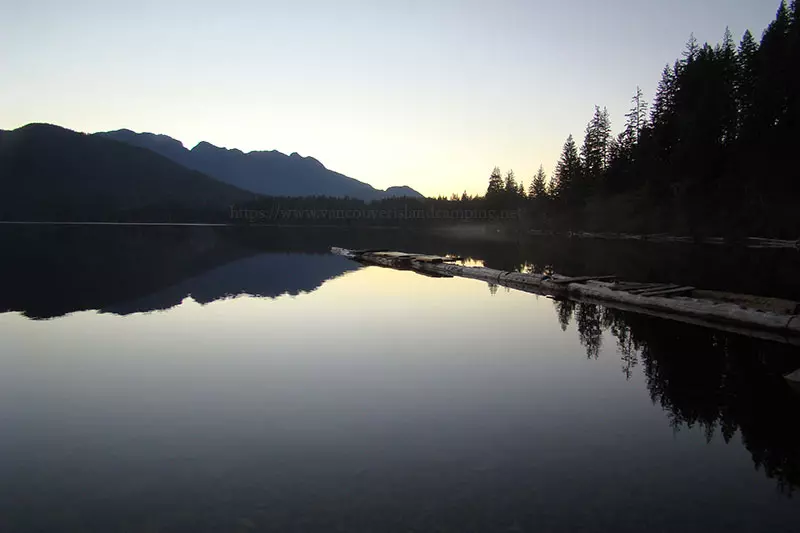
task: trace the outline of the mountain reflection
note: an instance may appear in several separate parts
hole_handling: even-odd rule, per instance
[[[312,292],[326,281],[358,268],[360,266],[340,256],[299,253],[273,253],[267,252],[236,260],[177,283],[164,290],[133,300],[104,307],[101,311],[124,315],[139,312],[169,309],[179,304],[188,295],[202,305],[218,300],[243,295],[272,298],[284,295],[295,295]]]
[[[777,482],[780,491],[790,494],[800,486],[800,430],[796,422],[800,417],[800,395],[789,386],[782,376],[798,367],[797,349],[790,346],[607,308],[594,304],[554,301],[554,307],[563,330],[574,321],[588,358],[597,358],[606,332],[616,341],[616,348],[621,358],[622,371],[629,380],[635,367],[640,366],[652,401],[664,409],[674,430],[699,426],[704,430],[708,442],[721,437],[727,444],[739,430],[744,445],[751,454],[755,467]]]
[[[279,232],[264,233],[233,231],[228,228],[198,227],[53,227],[18,227],[0,232],[0,241],[6,257],[0,264],[0,312],[17,311],[32,319],[52,318],[76,311],[91,310],[121,314],[169,309],[190,295],[202,304],[242,294],[272,298],[286,294],[294,295],[315,290],[324,282],[361,267],[352,261],[328,253],[328,241],[321,243],[303,239],[297,242]]]

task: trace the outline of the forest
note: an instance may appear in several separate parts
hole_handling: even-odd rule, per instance
[[[800,143],[800,11],[796,0],[789,6],[783,1],[758,43],[750,31],[745,32],[737,46],[728,28],[719,44],[699,44],[692,35],[678,61],[664,67],[652,104],[648,104],[637,87],[621,133],[612,136],[607,110],[598,106],[588,124],[580,148],[572,135],[567,139],[553,175],[548,181],[540,169],[526,192],[517,184],[516,195],[532,203],[535,227],[597,231],[664,232],[679,234],[741,236],[745,234],[795,238],[800,234],[800,220],[796,203],[800,181],[797,149]],[[513,174],[502,182],[497,168],[488,182],[487,198],[508,198],[514,190]]]
[[[688,236],[723,236],[730,239],[755,236],[797,239],[800,234],[800,214],[797,203],[800,180],[800,11],[796,0],[780,3],[775,17],[758,41],[748,29],[737,44],[727,28],[718,44],[700,43],[691,35],[679,59],[664,66],[653,102],[647,102],[637,86],[620,132],[613,135],[608,110],[597,105],[580,141],[570,134],[552,175],[548,177],[541,166],[535,175],[525,179],[495,167],[489,176],[486,194],[475,196],[464,194],[428,199],[394,198],[368,203],[353,199],[317,198],[265,198],[248,206],[274,215],[276,204],[289,209],[355,210],[424,211],[432,216],[405,218],[338,217],[337,224],[438,225],[452,223],[454,219],[485,219],[546,232],[588,231],[592,232],[661,233]],[[286,223],[320,223],[319,211],[307,211],[306,216],[284,217]],[[263,222],[271,216],[251,219]],[[514,211],[518,216],[499,216]]]

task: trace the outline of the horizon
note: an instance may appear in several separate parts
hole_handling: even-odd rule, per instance
[[[550,177],[567,135],[572,134],[579,144],[595,104],[609,109],[614,133],[618,131],[637,84],[650,103],[664,65],[678,58],[690,33],[700,41],[719,42],[727,25],[737,42],[747,28],[758,38],[774,15],[779,1],[762,0],[743,7],[719,0],[696,3],[683,0],[667,6],[620,0],[599,6],[579,0],[571,12],[585,14],[579,18],[562,17],[559,8],[510,2],[489,9],[476,4],[450,4],[376,7],[355,1],[339,9],[311,2],[311,9],[247,2],[224,7],[174,2],[157,11],[157,3],[138,4],[137,9],[88,1],[72,7],[44,1],[2,7],[9,10],[0,20],[0,42],[8,53],[5,71],[14,82],[0,86],[0,128],[11,130],[38,121],[88,133],[122,129],[166,135],[190,148],[202,141],[243,152],[273,150],[315,158],[329,169],[380,188],[407,185],[429,197],[457,193],[483,194],[492,168],[511,169],[527,185],[541,163]],[[288,47],[289,53],[273,54],[276,46]],[[302,22],[305,30],[298,39],[295,27]],[[660,20],[659,33],[647,26]],[[586,42],[592,42],[592,54],[586,54]]]

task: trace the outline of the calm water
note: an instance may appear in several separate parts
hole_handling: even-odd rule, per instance
[[[143,532],[676,531],[797,531],[800,523],[800,394],[790,389],[780,375],[800,366],[798,349],[592,306],[559,302],[466,279],[441,279],[357,264],[324,253],[329,245],[378,245],[375,240],[412,250],[466,253],[491,265],[534,269],[563,262],[562,271],[626,263],[624,254],[612,248],[605,257],[590,249],[569,263],[552,242],[469,244],[385,233],[252,231],[206,228],[0,228],[4,257],[0,275],[0,532]],[[671,263],[648,254],[653,266],[639,268],[639,279],[662,275],[718,279],[712,261],[663,273],[664,264],[690,265],[696,250],[679,261],[670,247]],[[746,274],[724,279],[731,287],[754,283]],[[781,291],[773,275],[763,290]]]

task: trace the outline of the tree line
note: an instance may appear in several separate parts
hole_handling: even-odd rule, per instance
[[[699,43],[691,36],[680,59],[664,67],[652,105],[645,101],[641,89],[636,88],[621,131],[613,136],[608,111],[597,105],[587,125],[581,146],[571,134],[566,140],[552,176],[548,180],[541,167],[526,190],[515,181],[512,170],[503,177],[497,167],[491,174],[486,194],[487,202],[499,201],[515,205],[523,197],[532,215],[532,224],[546,229],[570,229],[736,235],[753,234],[793,237],[800,235],[797,199],[800,186],[800,159],[797,154],[800,141],[800,12],[797,0],[788,5],[782,0],[775,16],[758,43],[748,29],[737,45],[727,28],[720,44]]]
[[[560,232],[577,230],[638,233],[670,233],[680,235],[762,236],[794,239],[800,236],[800,210],[797,205],[800,177],[800,10],[797,0],[783,1],[759,41],[747,30],[737,43],[727,28],[718,44],[699,43],[692,35],[678,60],[664,66],[653,101],[648,103],[639,87],[634,90],[621,130],[614,134],[607,108],[596,105],[581,138],[569,135],[551,177],[540,167],[533,177],[519,179],[511,169],[504,173],[496,166],[490,174],[485,194],[474,196],[465,193],[426,199],[390,198],[369,203],[351,198],[308,197],[288,198],[261,197],[235,207],[258,210],[268,216],[259,220],[235,219],[236,223],[259,222],[289,224],[308,224],[422,226],[451,224],[451,218],[441,216],[364,218],[326,220],[310,216],[288,218],[274,217],[275,205],[285,210],[385,210],[398,214],[408,210],[431,212],[517,212],[521,215],[505,220],[522,231],[530,228]],[[149,219],[167,216],[146,209],[125,213],[128,219]],[[169,219],[198,219],[197,213],[168,211]],[[214,221],[232,221],[227,208],[214,215]]]

